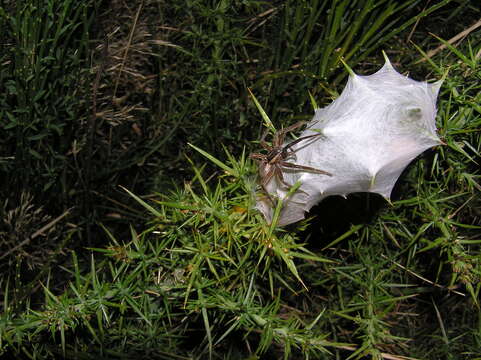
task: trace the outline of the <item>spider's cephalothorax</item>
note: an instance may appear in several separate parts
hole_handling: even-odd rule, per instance
[[[292,163],[285,161],[296,153],[291,148],[296,144],[304,140],[322,135],[320,134],[309,135],[297,139],[289,144],[284,145],[285,134],[298,128],[306,123],[302,121],[283,129],[282,129],[274,133],[271,145],[270,145],[264,140],[268,133],[268,129],[261,138],[260,144],[267,153],[252,153],[250,157],[258,161],[259,165],[260,184],[266,194],[270,199],[270,196],[266,188],[270,181],[274,178],[287,188],[293,186],[285,182],[283,174],[283,168],[303,170],[309,172],[331,176],[333,176],[328,172],[307,166]]]

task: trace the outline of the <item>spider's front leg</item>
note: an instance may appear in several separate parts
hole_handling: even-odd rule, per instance
[[[291,150],[291,147],[298,143],[307,139],[313,138],[316,137],[323,135],[319,133],[319,134],[310,135],[302,137],[299,138],[290,143],[284,147],[284,151],[286,151],[288,150],[292,152],[294,152],[297,150]]]
[[[307,166],[295,164],[284,161],[283,161],[279,164],[283,167],[294,169],[304,170],[308,172],[330,176],[332,176],[332,174],[326,171]]]
[[[260,139],[260,144],[262,148],[268,151],[272,151],[273,147],[268,144],[265,140],[269,132],[269,128],[267,128],[263,133],[263,134]]]
[[[262,154],[252,154],[255,155],[260,155],[255,157],[259,162],[258,166],[259,174],[260,179],[259,184],[262,190],[269,200],[274,207],[275,202],[270,194],[267,188],[267,186],[275,174],[273,166],[267,161],[267,157]]]
[[[281,183],[283,185],[289,189],[292,185],[286,182],[284,178],[282,169],[280,165],[284,162],[282,160],[280,163],[275,165],[275,173],[276,177]]]
[[[281,130],[280,132],[284,134],[285,134],[294,130],[306,124],[308,122],[304,121],[300,121],[292,125],[287,127],[287,128]]]
[[[273,146],[275,147],[279,147],[283,146],[285,136],[287,133],[292,131],[306,124],[306,121],[299,121],[299,122],[278,131],[275,135],[273,142]]]
[[[292,185],[286,182],[284,178],[282,170],[280,165],[278,165],[277,170],[278,171],[277,176],[278,180],[288,189],[295,185],[292,184]],[[308,193],[300,187],[300,188],[297,189],[297,191],[300,191],[306,194]]]
[[[256,160],[260,162],[266,162],[267,160],[266,155],[259,153],[252,153],[248,156],[252,159]]]

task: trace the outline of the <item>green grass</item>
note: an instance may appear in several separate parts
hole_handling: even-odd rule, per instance
[[[44,2],[1,3],[2,49],[10,42],[17,44],[2,53],[0,111],[2,116],[1,165],[3,180],[0,234],[1,260],[0,293],[0,354],[33,359],[49,358],[250,359],[400,359],[404,356],[420,359],[481,359],[481,313],[479,303],[481,285],[480,216],[481,41],[478,32],[422,63],[403,64],[402,59],[419,59],[430,46],[438,46],[443,40],[424,40],[419,25],[412,39],[421,39],[419,48],[397,45],[421,16],[432,11],[430,21],[456,18],[451,8],[414,1],[397,8],[397,2],[340,2],[327,13],[325,2],[187,1],[181,4],[146,1],[121,11],[126,13],[118,32],[109,34],[108,58],[98,46],[110,30],[113,7],[91,2],[78,7],[68,1]],[[436,147],[415,160],[396,185],[392,205],[375,196],[354,193],[347,199],[328,199],[312,212],[312,218],[283,229],[267,224],[255,208],[256,166],[249,158],[262,124],[278,127],[312,115],[309,102],[324,104],[341,89],[346,73],[339,65],[340,57],[358,72],[380,67],[382,47],[387,47],[396,61],[429,79],[439,79],[447,73],[438,101],[438,130],[446,145]],[[97,98],[98,115],[92,124],[91,87],[98,72],[100,76]],[[13,193],[13,183],[22,179],[24,195]],[[89,226],[91,243],[87,244],[87,223],[96,220],[97,228]],[[164,28],[163,37],[154,39],[159,22]],[[153,68],[159,75],[155,84],[147,76]],[[257,104],[249,97],[247,87],[256,94]],[[256,105],[262,105],[267,114],[259,114]],[[466,15],[475,10],[465,2]],[[453,35],[464,28],[453,24]],[[67,153],[77,143],[77,153]],[[120,64],[130,72],[119,73]]]
[[[8,160],[3,165],[2,171],[8,171],[12,176],[7,179],[2,179],[2,187],[12,189],[14,182],[18,189],[29,188],[31,192],[58,193],[57,202],[70,190],[62,187],[68,185],[59,181],[69,160],[67,154],[78,127],[75,123],[79,117],[80,103],[78,98],[82,91],[81,77],[86,75],[86,63],[80,64],[87,55],[87,39],[77,34],[82,34],[83,26],[88,26],[87,13],[89,2],[83,2],[81,6],[75,6],[74,1],[61,1],[51,0],[43,2],[38,1],[18,2],[7,7],[7,13],[2,6],[0,14],[2,27],[5,31],[2,49],[3,60],[1,77],[2,83],[1,108],[2,126],[2,152]],[[11,159],[7,155],[15,155]]]

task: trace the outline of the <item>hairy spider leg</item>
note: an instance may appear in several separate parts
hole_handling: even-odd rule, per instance
[[[259,168],[261,174],[261,180],[260,184],[263,191],[267,196],[271,202],[273,206],[275,206],[275,202],[271,195],[270,194],[267,188],[268,183],[269,183],[276,173],[276,169],[274,164],[274,166],[270,164],[266,161],[262,161]]]
[[[305,121],[300,121],[286,128],[280,130],[279,133],[285,134],[294,130],[302,126],[308,122]]]
[[[268,127],[263,133],[260,140],[260,144],[265,150],[270,151],[272,148],[265,140],[269,132],[269,131]]]
[[[273,135],[273,139],[270,146],[265,140],[269,132],[269,128],[265,130],[260,140],[260,144],[267,154],[256,153],[250,154],[250,158],[258,160],[260,162],[259,169],[261,180],[260,184],[264,192],[272,203],[274,205],[276,204],[267,189],[267,185],[272,180],[273,176],[288,188],[292,187],[284,179],[282,168],[283,166],[285,167],[301,169],[328,175],[330,176],[330,174],[321,170],[316,169],[300,165],[289,163],[283,160],[296,152],[290,149],[292,146],[303,140],[318,136],[321,134],[310,135],[303,137],[297,139],[284,147],[283,146],[285,135],[290,132],[305,124],[305,121],[300,121],[284,129],[282,129]]]
[[[307,166],[290,163],[285,161],[281,161],[280,164],[282,166],[288,168],[305,170],[311,172],[318,173],[316,174],[321,174],[329,176],[332,176],[332,174],[326,171],[325,171]]]
[[[286,150],[288,150],[289,149],[296,144],[304,140],[315,137],[322,135],[320,133],[318,134],[310,135],[299,138],[290,143],[283,148]],[[291,151],[294,152],[296,151]]]
[[[266,155],[258,153],[253,153],[248,156],[251,158],[257,160],[263,161],[267,161],[267,159]]]
[[[289,188],[293,185],[287,183],[284,179],[284,178],[281,166],[278,164],[276,164],[275,167],[274,171],[276,175],[278,180],[285,186],[288,188]],[[279,163],[282,164],[282,162]]]
[[[273,144],[275,144],[275,147],[281,147],[283,144],[285,136],[288,132],[290,132],[307,123],[304,121],[300,121],[286,128],[282,129],[276,133],[273,140]]]

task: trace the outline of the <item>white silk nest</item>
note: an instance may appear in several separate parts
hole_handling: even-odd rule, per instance
[[[350,193],[367,192],[377,193],[389,200],[393,187],[403,170],[411,161],[428,148],[441,144],[436,132],[435,120],[436,114],[436,101],[442,80],[430,84],[413,80],[397,72],[386,57],[386,62],[380,70],[369,76],[351,75],[341,95],[327,107],[315,110],[315,114],[300,137],[316,134],[321,135],[300,142],[292,147],[296,154],[287,161],[298,164],[330,172],[332,177],[296,169],[283,168],[284,181],[292,186],[299,181],[301,185],[296,192],[285,198],[289,190],[275,177],[267,184],[266,188],[273,198],[283,199],[283,205],[278,221],[280,227],[305,219],[305,213],[324,198],[333,195],[345,196]],[[272,221],[274,211],[272,202],[265,196],[258,196],[256,207],[262,212],[268,222]]]

